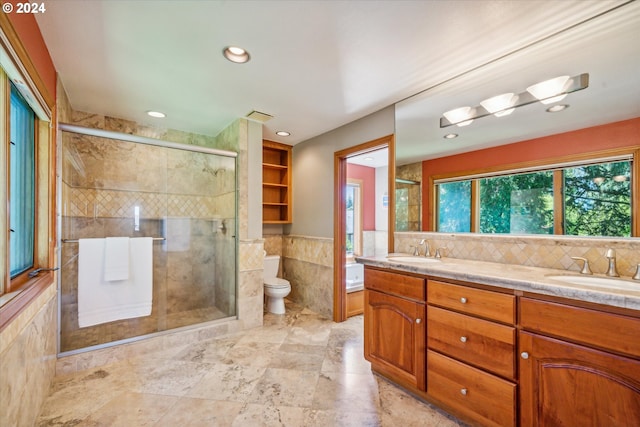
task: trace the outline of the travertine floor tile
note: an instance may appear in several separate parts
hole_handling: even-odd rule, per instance
[[[363,354],[363,318],[358,315],[338,325],[288,301],[286,315],[265,314],[263,327],[194,342],[186,340],[175,348],[137,355],[134,351],[129,359],[75,373],[56,377],[37,422],[37,426],[145,426],[164,427],[185,426],[206,427],[215,426],[370,427],[418,426],[423,427],[450,427],[464,425],[432,406],[418,400],[398,387],[372,372]]]

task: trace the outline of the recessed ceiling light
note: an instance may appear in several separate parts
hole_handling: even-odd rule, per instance
[[[552,112],[550,113],[558,112],[562,111],[568,108],[570,106],[567,104],[556,104],[558,105],[554,105],[546,109],[547,112]]]
[[[444,138],[447,139],[452,139],[458,137],[458,134],[452,133],[451,133],[444,135]]]
[[[364,161],[370,162],[374,160],[373,157],[366,157],[365,156]]]
[[[284,131],[278,131],[277,130],[276,135],[280,136],[287,137],[291,135],[290,132]]]
[[[223,50],[223,54],[225,58],[232,62],[237,63],[245,63],[250,60],[250,56],[248,52],[244,49],[239,47],[233,46],[228,46]]]
[[[147,111],[147,114],[152,117],[157,118],[165,118],[166,116],[167,115],[161,112],[155,111]]]

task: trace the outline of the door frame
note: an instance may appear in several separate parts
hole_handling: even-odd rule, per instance
[[[333,321],[342,322],[347,319],[346,306],[346,273],[345,269],[346,259],[346,208],[347,158],[373,151],[388,148],[388,251],[393,253],[394,243],[393,235],[395,219],[395,136],[391,134],[371,141],[338,151],[334,153],[334,275],[334,286]]]

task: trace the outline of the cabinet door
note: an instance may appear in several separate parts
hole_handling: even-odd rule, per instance
[[[365,339],[365,356],[372,364],[373,368],[399,382],[414,386],[421,390],[425,390],[425,305],[375,291],[365,290],[365,323],[364,327]]]
[[[520,382],[521,426],[640,426],[640,361],[521,331],[519,335],[520,367]]]

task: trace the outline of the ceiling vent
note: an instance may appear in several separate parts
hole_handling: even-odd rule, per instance
[[[247,119],[255,121],[262,123],[266,123],[268,121],[273,118],[273,116],[268,114],[257,111],[256,112],[255,110],[246,115]]]

